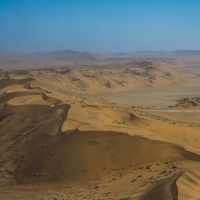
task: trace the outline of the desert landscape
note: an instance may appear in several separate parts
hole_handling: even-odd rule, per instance
[[[30,54],[20,54],[4,52],[0,52],[0,194],[0,199],[78,199],[104,200],[102,199],[135,200],[178,200],[199,199],[200,193],[200,57],[199,51],[177,51],[165,53],[151,52],[138,52],[127,54],[100,55],[89,52],[68,50],[64,51],[41,52]]]

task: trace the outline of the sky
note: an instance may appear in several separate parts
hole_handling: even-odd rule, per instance
[[[0,0],[0,50],[7,51],[28,52],[62,50],[69,49],[73,50],[88,51],[103,53],[126,52],[145,50],[149,50],[153,51],[162,50],[170,51],[180,49],[200,49],[200,0]]]

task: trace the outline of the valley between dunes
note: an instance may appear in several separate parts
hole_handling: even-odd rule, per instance
[[[113,104],[105,100],[112,92],[130,91],[147,88],[166,86],[181,82],[187,78],[198,76],[181,68],[176,68],[153,60],[146,63],[137,63],[138,67],[108,68],[73,68],[29,70],[1,70],[0,91],[0,199],[120,199],[126,200],[130,199],[151,200],[174,200],[199,199],[200,195],[200,128],[197,122],[196,126],[185,124],[170,122],[152,118],[151,108],[142,108],[138,106],[135,110]],[[145,115],[145,111],[150,113]]]

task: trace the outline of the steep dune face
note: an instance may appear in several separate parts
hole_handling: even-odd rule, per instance
[[[66,118],[69,107],[69,105],[59,105],[54,107],[50,107],[46,105],[29,105],[11,106],[7,105],[0,111],[0,136],[1,140],[0,143],[1,166],[0,166],[2,177],[6,176],[6,170],[12,175],[11,179],[9,178],[3,178],[3,181],[7,182],[11,181],[14,177],[15,171],[21,167],[21,162],[26,160],[27,157],[31,156],[33,152],[37,152],[46,145],[56,140],[56,136],[62,133],[61,130],[62,125]]]
[[[178,189],[176,184],[176,180],[180,177],[182,173],[178,174],[177,174],[165,179],[152,188],[151,188],[146,192],[145,193],[140,199],[141,200],[161,200],[159,199],[166,200],[170,200],[168,199],[174,200],[178,200]]]
[[[182,174],[177,180],[176,183],[178,190],[178,199],[180,200],[184,200],[188,199],[195,200],[199,199],[200,195],[200,168],[198,167],[191,169]]]
[[[150,189],[139,199],[143,200],[148,199],[150,200],[157,199],[163,199],[184,200],[188,199],[195,200],[199,199],[200,195],[200,171],[199,167],[195,167],[193,168],[185,171],[168,178],[162,181],[154,187]]]

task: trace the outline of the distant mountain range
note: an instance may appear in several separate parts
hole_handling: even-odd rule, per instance
[[[200,50],[185,50],[165,51],[143,51],[125,52],[110,54],[102,54],[104,55],[97,54],[87,51],[81,51],[65,50],[61,50],[59,51],[44,51],[28,54],[19,53],[11,52],[0,51],[0,58],[9,58],[14,57],[18,58],[20,57],[24,57],[24,56],[29,58],[33,57],[40,58],[44,58],[56,60],[58,59],[82,61],[97,61],[106,60],[110,57],[119,58],[141,58],[145,57],[154,58],[175,58],[192,57],[196,57],[200,56]]]
[[[186,56],[195,55],[200,55],[200,50],[177,50],[172,52],[174,53],[174,54]]]
[[[51,51],[37,52],[33,54],[32,55],[44,57],[52,58],[57,59],[61,58],[73,60],[75,59],[82,60],[98,60],[102,59],[103,56],[101,55],[97,55],[88,51],[78,51],[68,50],[65,50],[61,51]]]
[[[137,51],[125,53],[124,52],[120,53],[113,54],[114,56],[121,57],[175,57],[192,56],[200,56],[200,50],[177,50],[173,51]]]

